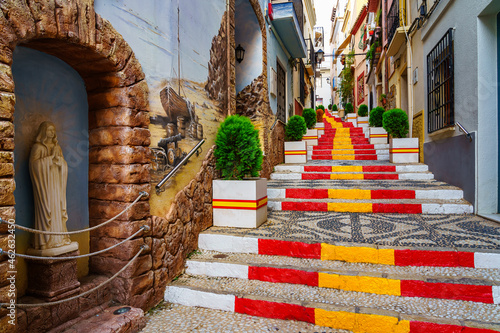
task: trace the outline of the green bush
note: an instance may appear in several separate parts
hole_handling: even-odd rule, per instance
[[[233,115],[226,118],[219,127],[216,138],[214,155],[216,159],[216,169],[221,170],[222,177],[225,179],[242,179],[247,176],[258,177],[259,172],[262,168],[263,157],[258,132],[254,127],[249,118],[237,115]]]
[[[288,141],[298,141],[302,140],[303,135],[307,133],[307,128],[306,123],[303,117],[298,115],[293,115],[295,116],[290,117],[287,124],[286,123],[285,132],[285,139]]]
[[[351,103],[347,103],[345,106],[345,112],[346,114],[351,113],[354,111],[353,106]]]
[[[364,104],[363,104],[359,106],[358,111],[358,115],[361,117],[366,117],[368,114],[368,106]]]
[[[332,104],[329,104],[328,106],[328,110],[332,110]]]
[[[369,126],[374,127],[382,127],[382,117],[385,110],[383,107],[378,106],[370,111],[369,118]]]
[[[338,111],[338,108],[336,104],[333,104],[331,109],[329,108],[331,111]]]
[[[310,129],[314,128],[316,123],[317,116],[315,111],[311,108],[305,108],[302,113],[302,117],[304,118],[307,128]]]
[[[322,105],[317,105],[316,108],[316,110],[321,109],[324,111],[325,109],[326,108]]]
[[[392,109],[388,111],[383,114],[383,127],[387,132],[390,135],[394,138],[405,138],[409,130],[409,124],[408,117],[405,111],[395,108],[397,109]]]
[[[325,111],[321,109],[317,109],[316,112],[316,122],[322,122],[323,120],[324,112]]]

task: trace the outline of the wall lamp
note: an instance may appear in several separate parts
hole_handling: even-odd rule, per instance
[[[236,60],[240,63],[242,62],[244,58],[245,50],[239,43],[235,50],[236,54]]]
[[[318,64],[319,62],[319,65],[322,61],[324,57],[324,51],[321,49],[319,49],[316,53],[315,51],[315,56]]]

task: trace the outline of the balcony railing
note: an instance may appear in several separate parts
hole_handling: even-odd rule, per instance
[[[397,29],[400,25],[400,17],[399,4],[399,0],[393,0],[392,4],[387,15],[387,27],[388,45],[391,42]]]

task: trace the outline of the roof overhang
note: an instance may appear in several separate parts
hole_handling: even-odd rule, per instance
[[[348,35],[346,38],[338,48],[335,53],[335,57],[336,56],[340,55],[349,44],[350,44],[351,40],[351,35]]]
[[[276,30],[280,38],[288,51],[293,58],[306,58],[307,53],[307,49],[305,41],[297,19],[295,11],[293,7],[293,2],[288,2],[284,3],[280,3],[272,4],[273,10],[273,19],[272,23]]]
[[[399,27],[397,29],[387,50],[387,57],[390,57],[396,55],[401,47],[406,41],[406,35],[405,30],[408,31],[409,27]]]

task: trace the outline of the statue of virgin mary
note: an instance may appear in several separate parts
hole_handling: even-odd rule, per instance
[[[58,143],[55,126],[52,122],[46,121],[40,124],[36,138],[36,141],[31,150],[29,162],[29,170],[33,186],[34,202],[35,228],[44,231],[67,232],[66,223],[68,219],[66,204],[66,191],[68,172],[68,167],[63,155],[62,150]],[[71,241],[68,235],[51,235],[35,234],[33,247],[37,250],[44,250],[69,245]]]

